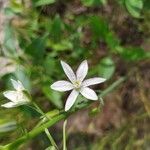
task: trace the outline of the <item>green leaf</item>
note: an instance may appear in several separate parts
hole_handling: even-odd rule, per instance
[[[68,40],[63,40],[57,43],[52,43],[54,42],[49,41],[49,43],[48,43],[50,47],[52,47],[53,50],[58,51],[62,51],[69,50],[73,48],[73,44],[67,39]]]
[[[61,98],[61,93],[51,90],[49,84],[48,86],[44,85],[46,86],[43,86],[42,91],[43,89],[43,92],[48,99],[49,101],[50,99],[50,102],[56,106],[58,108],[62,108],[63,106],[63,104]]]
[[[43,65],[45,69],[46,74],[49,75],[53,75],[56,71],[57,66],[56,61],[56,60],[48,55],[43,63]],[[50,68],[50,69],[49,70],[49,68]]]
[[[117,52],[116,47],[118,47],[120,45],[120,41],[115,35],[113,32],[109,32],[106,36],[106,38],[105,39],[108,46],[111,50],[111,51],[116,52]]]
[[[143,6],[145,10],[150,10],[150,0],[145,0],[144,2],[144,6]]]
[[[59,15],[56,15],[51,25],[50,31],[50,35],[52,39],[56,42],[57,42],[61,39],[62,35],[62,31],[63,23]]]
[[[107,0],[81,0],[82,4],[87,7],[95,6],[103,4],[106,4]]]
[[[13,17],[15,14],[14,10],[10,7],[6,7],[4,10],[5,15],[11,17]]]
[[[143,0],[125,0],[125,5],[128,11],[132,16],[136,18],[140,18],[141,16],[141,11],[143,7]]]
[[[101,39],[99,38],[105,39],[105,38],[109,31],[108,25],[106,21],[102,18],[97,16],[92,16],[90,19],[90,25],[93,33],[93,37],[97,40]]]
[[[81,1],[83,4],[84,5],[88,7],[93,6],[94,5],[94,1],[96,0],[81,0]]]
[[[35,3],[36,8],[38,6],[46,5],[55,3],[55,0],[36,0]]]
[[[18,56],[18,53],[16,51],[16,45],[18,41],[17,40],[14,35],[15,33],[14,34],[14,29],[10,24],[6,24],[4,28],[5,35],[4,40],[3,46],[6,48],[4,52],[5,55],[13,57],[11,56],[16,56],[14,57]]]
[[[17,13],[21,13],[23,11],[24,7],[22,1],[11,0],[10,3],[10,8],[11,8],[13,12]]]
[[[25,117],[31,118],[34,117],[35,118],[36,117],[40,117],[41,114],[38,112],[36,111],[38,110],[33,109],[35,108],[28,105],[22,105],[19,107],[21,112],[25,115]]]
[[[44,56],[45,52],[45,44],[47,39],[47,35],[44,35],[46,36],[36,38],[32,40],[31,44],[26,48],[26,53],[34,57],[32,57],[36,63],[40,63]]]
[[[132,61],[137,61],[147,57],[148,55],[146,54],[149,54],[145,52],[142,48],[134,47],[129,47],[127,48],[123,48],[123,50],[121,54],[122,57],[127,60]]]
[[[102,59],[98,67],[99,67],[98,73],[100,74],[98,75],[107,79],[109,79],[113,76],[115,69],[115,65],[113,61],[110,57],[106,57]]]

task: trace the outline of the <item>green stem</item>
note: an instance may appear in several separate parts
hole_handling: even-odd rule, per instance
[[[15,141],[5,146],[4,145],[4,149],[9,150],[17,149],[19,146],[30,139],[34,138],[36,136],[42,132],[46,130],[45,129],[52,126],[61,120],[66,119],[68,117],[67,113],[63,113],[55,117],[51,120],[50,120],[44,124],[40,126],[37,128],[35,128],[25,135],[19,138]]]
[[[45,134],[46,134],[51,144],[58,150],[58,147],[55,141],[47,128],[45,130]],[[38,112],[42,115],[48,120],[50,120],[50,119],[42,110],[34,101],[33,104],[36,108]]]
[[[118,86],[127,79],[124,77],[122,77],[120,78],[112,84],[105,90],[99,95],[102,97],[104,97],[106,94],[111,92],[112,90],[113,92],[113,88],[114,89]]]
[[[49,121],[49,119],[42,110],[35,102],[32,102],[32,103],[35,107],[38,112],[43,116],[46,117]]]
[[[63,150],[67,150],[66,143],[66,130],[67,120],[65,120],[63,126]]]
[[[59,150],[58,145],[57,147],[56,143],[52,137],[48,129],[46,127],[45,132],[52,145],[53,146],[58,150]]]
[[[46,130],[45,129],[52,126],[58,122],[62,120],[67,118],[68,117],[73,113],[81,109],[88,107],[91,103],[90,101],[86,101],[86,102],[82,104],[84,105],[79,106],[71,111],[69,112],[62,112],[59,114],[55,116],[50,120],[40,126],[36,128],[35,128],[25,135],[19,138],[15,141],[9,144],[4,146],[4,150],[11,150],[16,149],[21,145],[27,141],[34,138],[35,137],[42,132]],[[102,92],[102,93],[98,96],[103,97],[113,90],[123,82],[124,82],[126,78],[122,78],[124,77],[121,78],[115,82]]]

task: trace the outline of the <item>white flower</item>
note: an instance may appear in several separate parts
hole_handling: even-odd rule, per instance
[[[25,93],[24,91],[26,91],[26,90],[22,84],[19,80],[17,81],[16,81],[12,79],[11,80],[12,84],[15,90],[10,91],[6,91],[2,94],[12,102],[9,102],[0,106],[8,108],[16,107],[27,103],[30,101],[28,97]]]
[[[66,81],[64,80],[58,81],[52,84],[51,87],[53,90],[60,91],[67,91],[72,90],[72,91],[67,99],[65,106],[65,111],[68,111],[72,106],[75,102],[76,99],[80,92],[85,98],[92,100],[98,100],[98,97],[96,93],[91,89],[87,86],[98,84],[103,82],[107,79],[97,77],[93,78],[92,78],[85,80],[84,79],[86,76],[88,71],[88,67],[87,60],[84,60],[80,65],[77,70],[75,74],[69,65],[63,61],[61,61],[61,64],[64,71],[67,76],[71,82]]]

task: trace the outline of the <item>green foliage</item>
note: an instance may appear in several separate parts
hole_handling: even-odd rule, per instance
[[[99,40],[101,37],[101,39],[105,39],[106,37],[107,32],[108,34],[109,28],[108,30],[108,25],[105,20],[101,17],[96,16],[92,16],[90,19],[90,25],[92,30],[93,36],[93,37],[95,40]]]
[[[43,92],[48,100],[49,100],[58,108],[62,108],[63,106],[61,98],[62,98],[60,93],[56,92],[57,91],[50,90],[49,84],[48,86],[44,86],[42,90],[43,90]]]
[[[4,47],[8,50],[4,53],[9,56],[11,56],[9,55],[13,56],[17,54],[15,53],[16,51],[16,47],[15,46],[16,42],[14,38],[14,32],[13,27],[11,27],[8,23],[5,27],[5,32]]]
[[[83,4],[84,5],[88,7],[97,6],[102,4],[106,4],[107,0],[81,0],[81,1]]]
[[[124,48],[121,54],[121,56],[125,59],[129,61],[137,61],[143,59],[147,57],[149,57],[149,53],[147,52],[146,54],[142,48],[134,47],[127,47],[129,48]]]
[[[54,19],[53,20],[53,21],[51,25],[50,31],[51,35],[50,35],[55,42],[59,41],[60,40],[62,35],[62,31],[63,23],[60,17],[58,16],[60,15],[56,15]]]
[[[27,54],[31,55],[35,62],[36,63],[40,63],[43,58],[43,57],[45,53],[45,48],[46,40],[47,36],[42,37],[38,38],[33,39],[33,40],[30,45],[28,45],[25,51]]]
[[[144,0],[144,9],[149,10],[150,8],[150,1],[148,0]]]
[[[55,3],[55,0],[33,0],[33,2],[35,6],[39,6],[51,4]]]
[[[100,77],[101,76],[107,79],[110,79],[113,75],[115,71],[115,65],[113,61],[110,57],[105,57],[107,58],[104,58],[101,60],[98,68],[99,69],[98,73]]]
[[[140,18],[141,16],[141,11],[143,7],[143,2],[145,1],[141,0],[125,0],[125,5],[127,9],[132,16],[136,18]]]

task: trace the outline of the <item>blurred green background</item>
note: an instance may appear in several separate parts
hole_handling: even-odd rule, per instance
[[[90,67],[88,76],[98,76],[107,78],[107,82],[93,88],[97,90],[103,90],[121,77],[129,77],[116,90],[109,94],[104,99],[104,106],[99,108],[100,103],[95,103],[87,109],[79,111],[68,119],[67,131],[68,133],[67,144],[68,150],[150,150],[150,94],[150,5],[150,0],[1,0],[0,5],[0,104],[7,102],[2,93],[6,90],[12,89],[10,78],[19,79],[30,92],[34,101],[46,112],[55,109],[63,109],[67,94],[56,92],[50,89],[50,85],[55,81],[66,78],[60,65],[60,60],[64,60],[76,69],[82,60],[87,59]],[[39,117],[39,114],[29,107],[23,106],[10,109],[0,108],[0,144],[6,144],[14,140],[33,128],[36,124]],[[23,146],[21,150],[44,150],[49,146],[49,142],[44,133]],[[60,148],[62,150],[62,123],[59,123],[51,129],[49,129]]]

